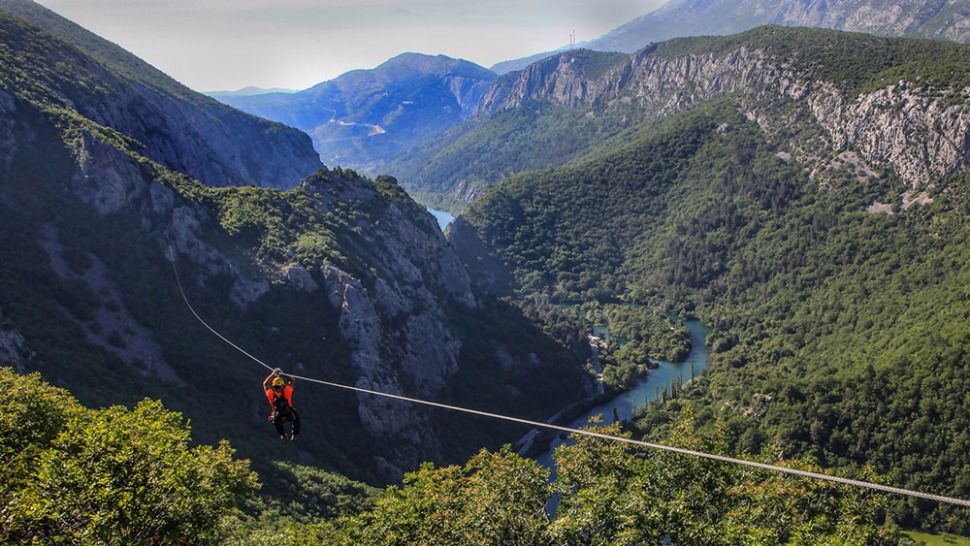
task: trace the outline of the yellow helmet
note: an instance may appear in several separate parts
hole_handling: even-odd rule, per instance
[[[273,378],[272,383],[271,383],[273,387],[281,387],[284,385],[284,381],[281,377],[277,376]]]

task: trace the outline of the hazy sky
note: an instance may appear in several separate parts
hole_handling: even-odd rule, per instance
[[[577,41],[589,40],[663,4],[662,0],[366,0],[38,0],[41,4],[120,45],[196,90],[234,89],[250,85],[302,89],[354,68],[370,68],[401,52],[414,51],[466,58],[487,67],[499,61],[515,58],[568,44],[570,31],[575,29]]]

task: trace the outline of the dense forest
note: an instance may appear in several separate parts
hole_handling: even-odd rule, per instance
[[[0,540],[5,543],[86,544],[231,544],[241,546],[279,544],[407,545],[412,544],[468,545],[637,544],[671,541],[698,545],[834,543],[852,545],[897,544],[900,536],[892,525],[879,525],[883,499],[853,488],[778,476],[665,453],[639,453],[615,443],[584,437],[556,452],[558,475],[550,483],[548,470],[505,449],[481,452],[462,465],[435,468],[428,463],[406,477],[403,484],[378,491],[315,470],[295,474],[312,496],[307,502],[325,505],[328,511],[311,515],[295,501],[285,508],[257,495],[260,485],[248,462],[236,458],[230,444],[193,445],[185,418],[148,399],[129,409],[117,406],[94,410],[83,406],[65,391],[42,382],[37,375],[22,376],[0,367],[0,499],[6,507],[0,515]],[[723,453],[727,446],[721,434],[699,437],[688,414],[671,429],[671,444]],[[545,503],[554,495],[559,501],[555,519],[548,516]],[[812,470],[808,461],[786,461],[787,465]],[[601,430],[623,435],[616,424]]]
[[[697,315],[713,326],[714,367],[672,402],[652,406],[638,422],[639,430],[661,438],[686,410],[694,412],[703,430],[722,422],[730,448],[754,454],[770,446],[789,456],[807,456],[827,467],[850,468],[869,465],[889,482],[966,497],[970,421],[966,361],[970,341],[968,293],[970,182],[964,175],[952,176],[927,187],[933,203],[903,209],[897,197],[906,187],[891,177],[858,181],[851,174],[840,187],[820,189],[798,166],[779,157],[757,128],[738,114],[728,98],[648,128],[627,146],[560,168],[513,176],[479,201],[463,216],[481,239],[514,273],[520,295],[538,294],[552,302],[613,298],[684,316]],[[965,512],[894,499],[891,511],[902,521],[968,532]],[[897,204],[890,214],[874,214],[866,209],[875,200]]]

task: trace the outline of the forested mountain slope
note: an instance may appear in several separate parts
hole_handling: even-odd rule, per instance
[[[85,404],[132,404],[149,395],[191,417],[200,440],[230,439],[264,471],[277,459],[314,464],[373,481],[394,480],[424,460],[455,461],[480,447],[514,439],[518,432],[486,422],[473,427],[442,414],[298,384],[297,403],[306,423],[298,449],[280,444],[265,419],[268,412],[260,384],[265,371],[213,338],[188,313],[177,290],[171,261],[178,261],[189,296],[206,319],[254,353],[293,372],[381,389],[544,417],[585,393],[586,382],[574,357],[508,306],[479,296],[470,288],[467,273],[429,214],[407,196],[392,178],[365,179],[352,171],[321,169],[289,191],[251,187],[209,187],[152,159],[164,155],[172,165],[192,164],[174,148],[98,123],[104,108],[116,113],[108,88],[126,83],[67,45],[15,18],[0,13],[0,45],[17,54],[3,56],[0,77],[0,309],[0,361],[21,371],[40,370],[50,382],[69,387]],[[153,127],[134,110],[120,112],[135,126]]]
[[[309,139],[297,130],[240,112],[185,87],[130,53],[29,0],[1,0],[0,5],[3,50],[0,59],[4,87],[18,86],[39,100],[76,110],[93,121],[117,131],[142,143],[141,153],[169,168],[185,172],[210,186],[246,183],[289,189],[321,166]]]
[[[297,127],[311,136],[315,147],[324,162],[373,171],[386,160],[459,123],[474,111],[482,95],[497,76],[484,68],[465,60],[414,53],[403,53],[369,70],[355,70],[297,93],[278,93],[219,97],[223,102],[250,113]]]
[[[662,438],[667,424],[689,409],[708,427],[719,420],[733,449],[756,452],[769,447],[782,457],[807,454],[825,466],[852,468],[868,465],[892,483],[968,497],[970,399],[968,280],[970,276],[970,180],[962,161],[920,180],[908,180],[887,168],[883,176],[845,166],[837,176],[821,174],[808,163],[791,159],[780,147],[794,141],[765,130],[765,118],[752,117],[744,100],[732,95],[700,105],[629,134],[627,143],[561,167],[517,175],[492,188],[455,222],[449,236],[465,261],[490,267],[474,269],[473,282],[486,289],[531,300],[574,304],[591,301],[635,303],[659,311],[698,316],[713,326],[714,366],[675,400],[649,409],[642,418],[643,432]],[[967,532],[965,512],[894,499],[891,513],[900,521]]]
[[[809,0],[672,0],[664,5],[619,27],[596,39],[581,43],[581,47],[597,51],[634,52],[652,43],[680,37],[735,34],[763,25],[776,25],[825,28],[896,37],[906,36],[953,40],[964,43],[970,41],[970,4],[963,0],[900,0],[889,2],[878,0],[840,0],[821,2]],[[532,63],[556,53],[548,52],[496,64],[492,70],[500,74],[520,70]]]
[[[844,486],[758,473],[668,454],[634,454],[617,444],[586,438],[556,452],[560,473],[550,484],[548,470],[507,450],[480,452],[463,465],[434,469],[428,464],[405,478],[405,485],[380,492],[318,471],[301,471],[316,496],[299,500],[328,505],[327,511],[312,518],[280,515],[279,503],[254,497],[260,485],[245,460],[237,460],[230,444],[192,446],[187,422],[155,401],[144,400],[131,410],[118,406],[96,410],[82,406],[68,393],[48,385],[35,376],[22,377],[0,367],[0,491],[0,541],[14,545],[56,542],[145,545],[162,543],[227,544],[238,546],[265,546],[282,542],[296,546],[324,544],[369,545],[447,544],[451,546],[537,546],[579,543],[638,544],[671,541],[699,546],[724,546],[755,541],[760,544],[892,545],[901,538],[896,528],[879,524],[880,500]],[[692,449],[719,450],[721,440],[698,438],[689,420],[683,420],[669,441]],[[544,506],[555,495],[559,507],[555,518],[548,517]],[[808,462],[787,462],[802,469],[813,468]],[[604,433],[623,434],[615,424]],[[31,404],[18,393],[31,391]]]
[[[504,77],[482,99],[479,116],[389,166],[411,192],[430,202],[458,209],[504,176],[520,171],[558,165],[589,152],[621,145],[638,126],[722,95],[736,97],[737,106],[778,144],[779,151],[810,169],[818,183],[836,183],[847,169],[869,177],[886,170],[917,187],[931,177],[941,176],[965,166],[967,129],[970,119],[966,106],[970,46],[926,40],[885,38],[823,30],[764,27],[734,36],[672,40],[647,48],[625,58],[582,51],[565,53]],[[587,63],[596,70],[576,70]]]

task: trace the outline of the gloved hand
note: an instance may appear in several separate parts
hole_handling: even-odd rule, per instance
[[[282,372],[280,368],[275,368],[273,371],[274,374],[276,375],[280,375]]]
[[[278,412],[274,411],[272,412],[271,412],[268,418],[269,422],[273,423],[277,420],[278,414]]]

